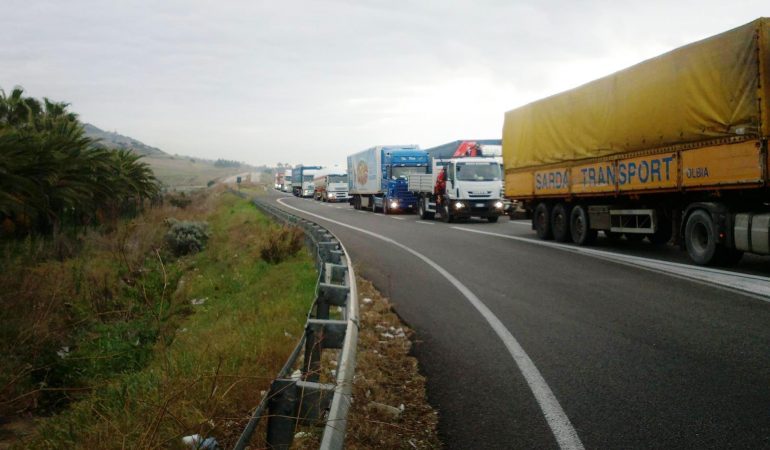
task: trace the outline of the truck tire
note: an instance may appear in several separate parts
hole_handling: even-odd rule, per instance
[[[425,220],[434,219],[434,213],[429,212],[427,209],[428,198],[424,197],[419,198],[418,210],[420,219]]]
[[[536,231],[538,238],[542,240],[549,240],[553,238],[551,227],[551,222],[550,218],[551,214],[551,208],[545,203],[539,203],[535,208],[532,220],[533,222],[533,227]]]
[[[389,199],[386,197],[383,198],[382,213],[385,215],[391,214],[391,212],[389,206]]]
[[[446,223],[452,223],[454,219],[451,214],[450,209],[448,204],[445,204],[442,208],[442,221]]]
[[[488,216],[487,219],[490,223],[494,223],[498,222],[499,218],[499,216]]]
[[[580,246],[584,246],[592,244],[596,240],[598,232],[590,228],[590,223],[589,216],[586,209],[583,205],[577,205],[572,210],[570,214],[570,231],[573,242]]]
[[[631,233],[625,233],[624,236],[625,236],[627,241],[629,242],[636,243],[641,242],[646,236],[645,234]]]
[[[571,208],[562,203],[558,203],[553,209],[551,213],[551,226],[554,240],[558,242],[566,242],[571,239],[570,228],[570,218]]]
[[[716,243],[715,228],[711,215],[706,211],[701,209],[697,209],[691,213],[686,222],[684,237],[686,249],[691,259],[698,265],[711,265],[717,263],[718,247]]]
[[[360,196],[355,196],[352,201],[354,209],[356,210],[360,210],[361,208]]]

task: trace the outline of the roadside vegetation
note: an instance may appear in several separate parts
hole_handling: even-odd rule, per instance
[[[73,245],[77,254],[66,258],[56,256],[50,239],[30,239],[4,244],[0,288],[2,306],[0,351],[6,356],[0,362],[0,416],[5,424],[35,418],[35,426],[20,427],[25,433],[17,448],[150,448],[181,445],[181,437],[193,434],[216,436],[223,445],[238,436],[249,414],[299,338],[317,277],[311,259],[300,245],[285,243],[295,235],[263,218],[249,202],[221,190],[195,196],[182,208],[166,202],[131,220],[121,221],[111,230],[87,230]],[[7,432],[1,441],[10,442],[19,438]],[[270,264],[261,257],[266,252],[272,256]],[[278,241],[282,249],[270,249]]]
[[[40,100],[24,96],[23,88],[14,88],[8,95],[0,88],[0,237],[21,237],[31,235],[56,235],[62,232],[77,232],[89,227],[113,224],[122,216],[135,214],[143,208],[146,202],[157,198],[159,186],[149,166],[139,160],[139,156],[127,150],[115,151],[97,147],[95,141],[85,136],[83,127],[75,113],[68,111],[68,104],[46,99]]]

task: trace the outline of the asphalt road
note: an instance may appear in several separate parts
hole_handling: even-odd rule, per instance
[[[392,300],[398,313],[418,334],[414,351],[428,380],[429,402],[440,411],[439,432],[448,449],[539,448],[770,448],[770,297],[770,258],[750,257],[733,271],[709,272],[687,264],[686,255],[676,249],[599,241],[597,254],[576,253],[576,246],[542,246],[526,223],[502,220],[495,225],[480,221],[458,224],[420,221],[415,215],[388,216],[354,210],[346,204],[328,204],[271,194],[286,207],[298,208],[336,234],[343,242],[359,272]]]

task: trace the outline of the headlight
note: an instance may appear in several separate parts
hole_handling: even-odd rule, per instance
[[[327,195],[329,196],[327,197],[331,198],[335,198],[337,196],[333,193],[331,193]]]
[[[499,201],[494,204],[495,208],[500,209],[504,207],[503,202]]]
[[[456,202],[455,204],[455,208],[458,209],[462,209],[465,205],[461,202]]]
[[[393,208],[398,208],[398,203],[397,201],[393,201],[390,203],[390,207]]]

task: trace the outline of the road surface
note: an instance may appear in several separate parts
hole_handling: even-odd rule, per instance
[[[419,220],[416,215],[387,215],[356,211],[347,204],[328,204],[271,193],[278,206],[323,224],[343,241],[360,275],[370,280],[393,301],[397,313],[418,333],[414,353],[427,377],[429,401],[440,413],[439,433],[446,446],[453,449],[533,448],[770,448],[770,258],[750,257],[734,270],[709,270],[690,265],[683,253],[673,248],[656,249],[644,244],[613,245],[601,240],[593,249],[539,242],[526,222],[502,220],[496,224],[477,221],[455,224]]]

